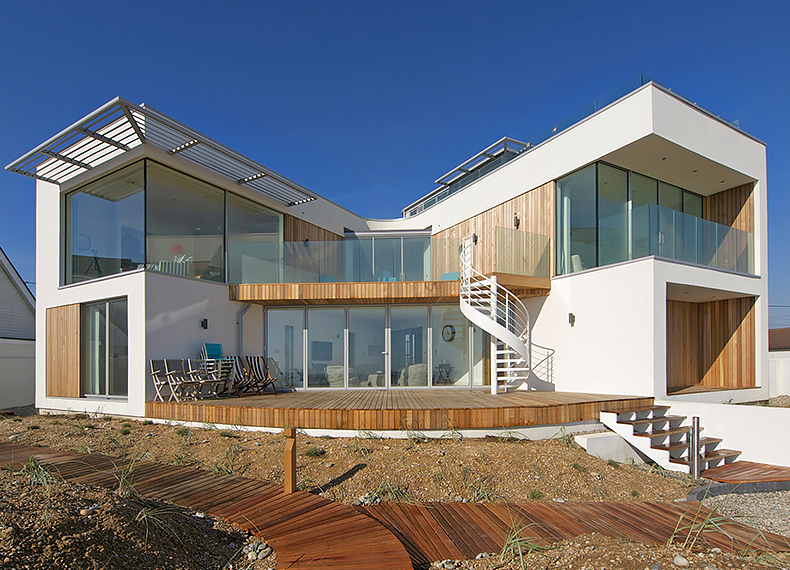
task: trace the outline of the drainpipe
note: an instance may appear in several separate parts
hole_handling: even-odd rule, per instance
[[[238,328],[237,335],[237,354],[242,357],[243,345],[243,318],[246,313],[251,307],[252,303],[247,301],[242,309],[238,312],[237,317],[237,324]]]

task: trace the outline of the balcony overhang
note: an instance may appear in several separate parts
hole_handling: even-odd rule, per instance
[[[494,272],[487,276],[492,277],[496,277],[497,283],[505,287],[518,297],[523,299],[531,297],[544,296],[549,295],[551,288],[551,279],[547,277],[538,277],[499,272]]]

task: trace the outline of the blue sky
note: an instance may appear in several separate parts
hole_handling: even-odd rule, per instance
[[[788,64],[790,60],[790,2],[600,2],[555,0],[543,2],[388,1],[190,2],[51,2],[4,0],[0,17],[0,50],[3,80],[0,84],[0,161],[2,167],[116,95],[152,106],[362,215],[385,218],[399,216],[402,208],[434,188],[434,179],[504,135],[525,140],[642,72],[726,119],[738,119],[742,128],[768,144],[769,232],[769,302],[773,307],[771,326],[790,326],[790,269],[788,263],[790,200],[790,116]],[[4,171],[0,172],[0,243],[27,281],[35,281],[34,180]]]

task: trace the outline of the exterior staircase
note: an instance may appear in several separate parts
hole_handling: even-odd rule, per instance
[[[684,471],[691,468],[692,448],[692,427],[685,424],[687,417],[669,414],[670,406],[655,405],[649,407],[628,409],[621,411],[602,411],[600,415],[602,423],[619,435],[634,448],[665,469]],[[723,440],[713,437],[703,437],[699,436],[700,472],[710,467],[732,463],[740,455],[740,451],[717,448]]]
[[[553,360],[554,350],[531,343],[530,316],[522,301],[506,288],[497,283],[496,276],[489,277],[476,271],[473,267],[473,237],[463,239],[460,264],[460,308],[465,317],[479,328],[489,333],[492,337],[491,350],[491,392],[496,394],[501,386],[506,389],[553,390]]]

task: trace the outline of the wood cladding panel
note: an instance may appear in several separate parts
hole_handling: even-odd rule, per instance
[[[747,388],[756,386],[755,333],[754,297],[696,303],[667,300],[667,389],[669,393],[689,388]]]
[[[303,241],[308,238],[311,241],[329,241],[342,240],[344,237],[335,233],[288,214],[283,214],[283,237],[284,241]]]
[[[703,218],[708,220],[754,234],[755,229],[754,203],[753,184],[750,183],[708,196],[704,197]]]
[[[54,397],[67,397],[78,398],[82,396],[81,383],[81,341],[81,305],[75,304],[46,309],[46,395]]]
[[[337,305],[383,303],[437,303],[458,301],[460,281],[397,282],[333,283],[242,284],[229,286],[230,301],[250,301],[268,305],[332,304]]]
[[[518,231],[549,237],[548,259],[542,260],[549,266],[549,275],[554,275],[554,241],[555,223],[554,219],[555,203],[555,182],[551,181],[461,222],[434,235],[434,239],[448,239],[453,244],[472,234],[477,234],[478,242],[475,247],[474,260],[475,269],[482,273],[489,274],[498,271],[509,273],[509,260],[496,260],[497,248],[495,236],[497,227],[514,229],[514,217],[518,212],[520,222]],[[497,269],[497,264],[503,266]]]

